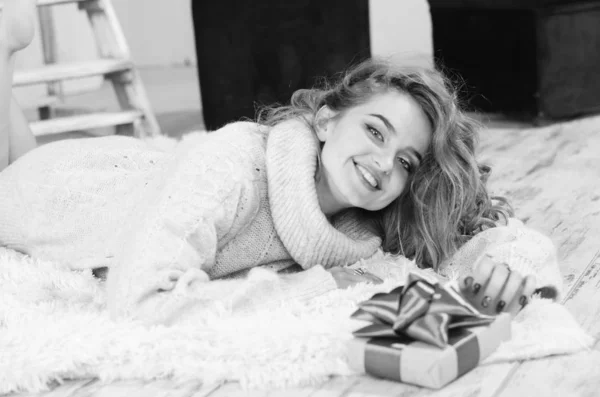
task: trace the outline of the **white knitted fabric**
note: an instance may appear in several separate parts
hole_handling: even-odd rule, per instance
[[[332,227],[320,208],[315,187],[315,176],[317,164],[318,142],[302,121],[290,120],[275,127],[269,134],[266,159],[268,174],[270,204],[274,222],[280,238],[291,255],[304,269],[319,263],[326,268],[354,263],[358,260],[372,255],[381,243],[381,239],[375,236],[354,217],[342,215],[333,220],[337,228]]]
[[[310,130],[300,121],[284,123],[266,132],[253,123],[233,123],[211,134],[195,134],[169,150],[161,151],[132,138],[117,137],[67,141],[46,145],[31,152],[0,174],[0,243],[39,258],[65,263],[75,269],[108,266],[109,307],[113,316],[129,316],[151,322],[169,322],[210,298],[210,291],[228,290],[231,283],[206,286],[204,282],[249,268],[273,263],[296,262],[306,269],[320,264],[327,267],[345,265],[372,255],[380,244],[380,238],[370,233],[355,219],[346,216],[335,223],[346,233],[340,232],[330,224],[320,210],[315,188],[314,177],[318,147]],[[312,272],[316,277],[307,290],[317,293],[336,285],[327,272]],[[288,291],[306,297],[306,290]]]
[[[0,173],[0,245],[18,250],[36,257],[70,265],[74,268],[92,268],[98,266],[112,266],[120,243],[121,231],[133,209],[143,202],[146,186],[161,173],[166,164],[165,153],[149,148],[142,141],[124,137],[113,136],[97,139],[64,140],[41,146],[23,156]]]

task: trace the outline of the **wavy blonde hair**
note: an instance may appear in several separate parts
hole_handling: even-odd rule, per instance
[[[403,255],[416,261],[421,267],[432,267],[437,270],[443,262],[451,257],[459,247],[480,231],[506,222],[513,213],[507,201],[501,197],[490,197],[486,188],[486,182],[490,172],[490,168],[477,162],[475,156],[479,125],[462,111],[456,91],[447,77],[439,70],[424,68],[405,68],[383,60],[369,59],[348,70],[332,83],[324,81],[320,87],[295,91],[288,106],[274,106],[262,108],[257,117],[259,123],[271,126],[293,117],[303,119],[311,129],[315,131],[314,120],[319,109],[325,105],[334,111],[341,112],[366,102],[375,95],[395,90],[410,95],[420,106],[429,120],[433,132],[431,144],[420,167],[412,174],[403,193],[393,202],[382,210],[368,213],[382,239],[382,247],[385,252]]]

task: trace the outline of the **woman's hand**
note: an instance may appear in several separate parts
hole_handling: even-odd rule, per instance
[[[379,284],[383,282],[380,278],[359,268],[357,269],[351,269],[344,267],[333,267],[328,270],[334,278],[339,289],[344,289],[362,282],[370,282],[375,284]]]
[[[534,276],[530,276],[524,277],[517,272],[511,271],[506,264],[494,262],[489,256],[484,255],[475,266],[473,274],[461,277],[460,281],[460,288],[462,293],[468,301],[484,314],[494,315],[504,312],[508,312],[514,316],[527,304],[534,291],[535,285],[535,280]]]

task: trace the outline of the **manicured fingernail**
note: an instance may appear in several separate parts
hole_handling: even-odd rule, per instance
[[[477,283],[476,282],[473,286],[473,293],[476,294],[480,291],[481,287],[481,284]]]
[[[464,278],[464,284],[467,288],[468,287],[472,284],[473,280],[473,277],[469,277],[471,276]]]
[[[520,305],[523,307],[526,305],[528,300],[526,296],[521,296],[519,300]]]
[[[482,307],[487,308],[489,305],[491,301],[491,297],[487,296],[485,296],[482,301]]]
[[[506,305],[506,302],[502,300],[498,302],[496,311],[499,313],[502,312],[502,311]]]

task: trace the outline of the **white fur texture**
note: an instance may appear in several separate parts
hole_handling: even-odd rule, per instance
[[[151,380],[168,377],[177,380],[199,379],[209,384],[236,380],[247,388],[279,388],[319,383],[332,375],[352,375],[346,359],[346,342],[352,337],[351,332],[361,325],[349,318],[358,303],[376,292],[388,291],[402,282],[408,270],[414,270],[414,265],[410,261],[393,262],[381,256],[360,265],[387,279],[383,285],[362,285],[346,290],[337,290],[306,303],[242,313],[232,312],[218,302],[207,308],[204,317],[169,327],[146,328],[134,323],[114,323],[109,321],[105,308],[105,293],[103,285],[86,272],[74,272],[55,264],[33,260],[0,247],[0,393],[47,390],[49,384],[56,380],[98,377],[102,380],[131,379]],[[513,323],[513,339],[502,346],[487,362],[523,359],[574,352],[591,345],[591,339],[561,305],[536,299]],[[255,269],[250,277],[268,280],[273,274],[266,270]]]

